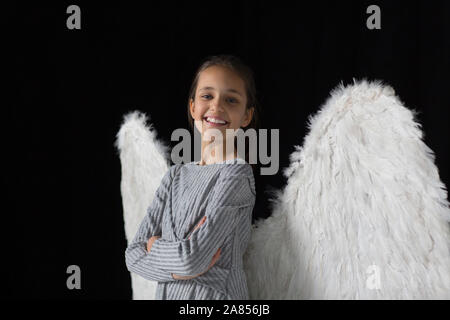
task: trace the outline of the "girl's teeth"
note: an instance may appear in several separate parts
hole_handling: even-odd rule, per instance
[[[215,118],[211,118],[207,117],[206,120],[209,122],[217,123],[221,124],[225,124],[225,122],[220,120],[216,120]]]

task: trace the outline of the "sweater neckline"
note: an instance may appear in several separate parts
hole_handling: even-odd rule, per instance
[[[203,167],[215,165],[232,164],[243,164],[247,163],[244,159],[237,157],[239,158],[230,159],[215,163],[202,165],[199,165],[200,161],[193,161],[186,164],[189,164],[194,165],[198,167]]]

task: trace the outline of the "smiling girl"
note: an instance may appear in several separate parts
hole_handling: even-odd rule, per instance
[[[227,133],[225,129],[256,128],[257,118],[257,105],[254,81],[251,70],[236,57],[228,55],[208,57],[197,71],[189,93],[188,112],[191,128],[200,131],[202,138],[201,161],[172,165],[164,176],[144,219],[141,223],[136,235],[125,251],[127,269],[149,280],[158,281],[156,299],[166,300],[170,299],[245,300],[249,298],[245,273],[243,269],[243,255],[250,239],[252,211],[255,203],[256,192],[252,167],[246,160],[238,157],[234,139]],[[216,149],[209,153],[212,141],[205,138],[210,132],[218,129],[222,137],[214,142]],[[231,149],[227,144],[233,144]]]

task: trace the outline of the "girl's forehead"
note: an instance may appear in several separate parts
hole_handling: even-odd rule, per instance
[[[245,84],[241,77],[235,72],[231,69],[219,66],[211,66],[201,72],[199,76],[198,86],[198,90],[203,88],[214,89],[223,89],[227,90],[232,89],[244,92]]]

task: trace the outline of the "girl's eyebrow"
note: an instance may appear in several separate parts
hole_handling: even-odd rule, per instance
[[[199,92],[201,90],[215,90],[215,88],[214,87],[206,86],[208,87],[204,87],[200,89],[199,88]],[[226,91],[231,92],[232,92],[237,94],[241,96],[243,95],[238,91],[234,89],[231,89],[231,88]]]

